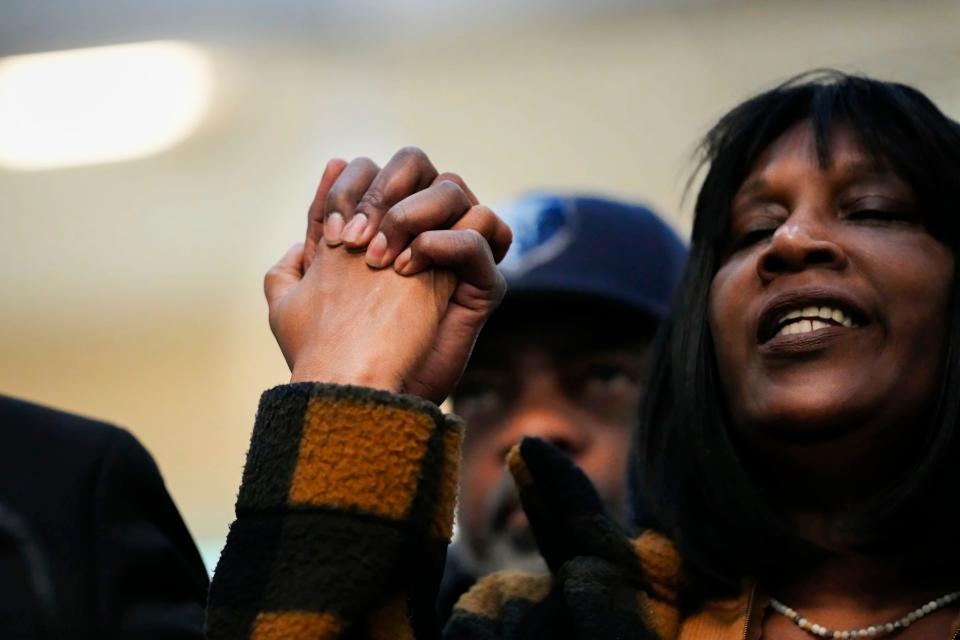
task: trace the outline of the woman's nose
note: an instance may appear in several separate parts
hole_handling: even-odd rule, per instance
[[[759,258],[757,265],[758,274],[763,282],[770,282],[778,276],[787,273],[799,272],[811,268],[843,269],[847,263],[847,257],[841,246],[827,238],[827,232],[822,228],[809,223],[788,222],[779,227],[774,233],[772,239]]]

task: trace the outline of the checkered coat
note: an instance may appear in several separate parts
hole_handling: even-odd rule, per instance
[[[208,604],[208,637],[215,639],[372,638],[376,639],[495,638],[739,640],[744,634],[746,598],[718,603],[689,615],[681,615],[678,597],[683,585],[680,561],[671,543],[651,530],[629,538],[607,514],[588,480],[562,453],[539,439],[526,439],[510,453],[508,461],[550,575],[536,576],[507,572],[484,578],[461,598],[444,630],[437,629],[434,602],[452,529],[463,427],[458,419],[419,399],[356,387],[303,383],[280,386],[263,394],[236,505],[236,516],[214,577]]]

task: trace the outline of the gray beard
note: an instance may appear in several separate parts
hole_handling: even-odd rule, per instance
[[[481,544],[470,536],[470,532],[463,530],[463,549],[462,559],[467,570],[478,576],[509,569],[532,573],[545,573],[548,569],[540,554],[532,531],[529,527],[521,532],[512,531],[507,528],[507,519],[512,511],[520,506],[512,476],[505,470],[499,482],[487,500],[485,519],[488,527],[485,543]]]
[[[506,470],[499,483],[487,501],[486,518],[489,527],[484,545],[479,544],[466,529],[461,529],[460,557],[466,570],[478,577],[499,571],[512,570],[535,574],[544,574],[548,572],[547,566],[539,551],[532,530],[528,527],[522,533],[512,532],[506,528],[506,518],[509,514],[511,506],[517,504],[518,500],[512,477]],[[601,496],[607,508],[619,522],[621,518],[620,505],[613,504],[609,496]]]
[[[461,547],[461,559],[466,570],[479,577],[499,571],[512,570],[534,574],[547,574],[547,567],[530,534],[531,544],[524,541],[520,544],[513,537],[502,534],[494,536],[481,554],[467,539]]]

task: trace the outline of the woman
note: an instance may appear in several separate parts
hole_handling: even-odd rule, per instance
[[[526,439],[508,458],[551,576],[498,575],[481,582],[460,601],[444,637],[673,638],[955,638],[960,636],[960,561],[954,493],[960,486],[957,295],[955,202],[960,201],[960,128],[909,87],[832,73],[798,79],[744,103],[725,116],[705,139],[706,176],[697,201],[691,257],[672,322],[661,338],[631,469],[639,534],[630,540],[607,517],[582,475],[546,443]],[[321,184],[305,256],[295,249],[267,280],[273,326],[295,380],[361,385],[372,388],[308,384],[283,386],[264,395],[237,507],[239,514],[218,569],[210,602],[210,635],[269,637],[425,637],[435,634],[429,614],[451,520],[459,427],[431,406],[398,391],[437,401],[451,388],[476,333],[503,288],[491,267],[508,240],[500,222],[457,180],[436,180],[427,162],[400,158],[379,173],[365,161],[331,164]],[[318,243],[321,218],[327,245],[366,248],[366,261],[376,267],[393,264],[399,274],[369,270],[356,256]]]

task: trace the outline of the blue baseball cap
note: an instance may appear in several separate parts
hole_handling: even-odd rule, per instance
[[[639,205],[593,196],[532,193],[500,207],[497,213],[513,228],[514,242],[500,266],[509,285],[504,304],[529,296],[565,294],[601,299],[621,304],[657,320],[665,318],[687,257],[687,247],[674,231],[649,209]]]

